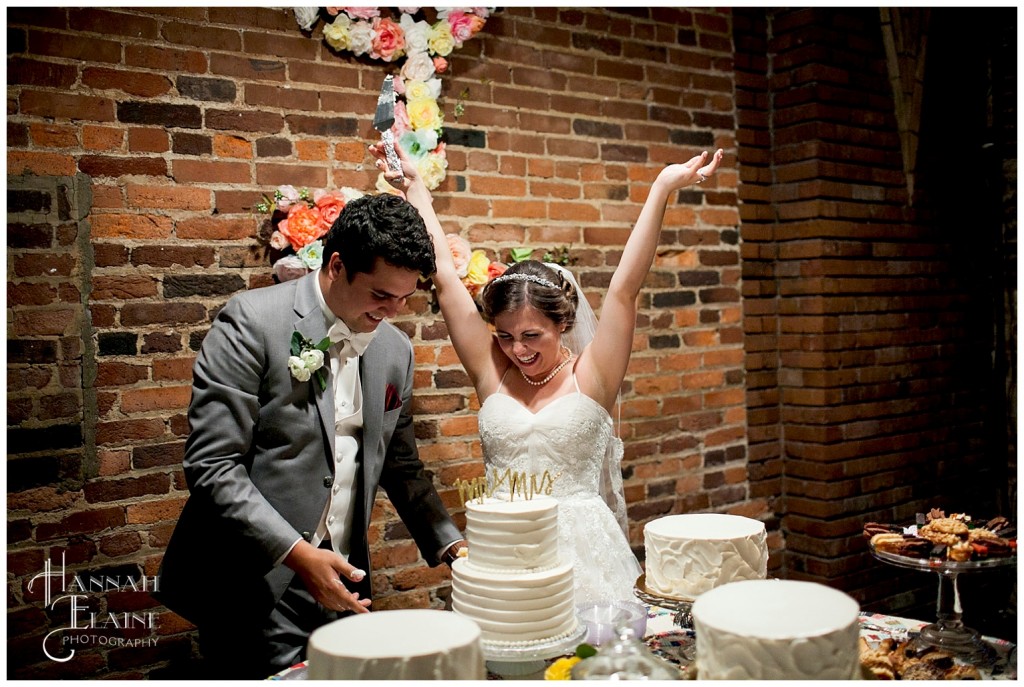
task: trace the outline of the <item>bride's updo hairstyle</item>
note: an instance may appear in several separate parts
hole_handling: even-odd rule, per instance
[[[516,311],[528,305],[539,311],[559,327],[564,324],[568,332],[575,324],[578,295],[575,288],[557,271],[536,260],[526,260],[513,265],[504,273],[487,284],[481,294],[482,314],[487,322],[493,324],[495,317],[503,313]]]

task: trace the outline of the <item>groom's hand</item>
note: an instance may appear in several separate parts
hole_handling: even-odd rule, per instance
[[[358,592],[350,592],[341,580],[341,575],[355,582],[363,580],[365,572],[355,568],[332,550],[317,548],[304,541],[299,541],[283,562],[298,574],[313,597],[326,608],[337,611],[367,612],[371,603],[371,599],[360,599]]]

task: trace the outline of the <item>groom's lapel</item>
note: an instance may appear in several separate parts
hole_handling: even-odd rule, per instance
[[[319,286],[316,271],[300,279],[296,289],[294,309],[299,319],[295,322],[295,330],[315,345],[328,335],[315,291]],[[322,391],[315,377],[308,382],[319,412],[321,426],[329,447],[329,456],[333,456],[335,435],[333,418],[335,411],[334,406],[333,381],[331,375],[331,362],[329,356],[325,354],[323,372],[327,384],[326,389]]]

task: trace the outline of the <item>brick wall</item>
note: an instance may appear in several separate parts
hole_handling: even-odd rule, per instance
[[[186,676],[195,641],[188,624],[134,590],[85,594],[94,613],[154,615],[146,630],[106,633],[140,643],[79,644],[68,662],[51,661],[42,652],[44,635],[69,625],[67,605],[47,606],[33,577],[64,558],[67,574],[136,581],[152,577],[187,493],[180,470],[192,363],[211,319],[231,294],[271,282],[253,205],[277,184],[374,187],[365,151],[382,68],[333,54],[319,38],[300,33],[289,10],[188,7],[184,8],[8,9],[8,576],[9,678]],[[633,545],[642,551],[642,525],[656,515],[699,510],[734,512],[771,520],[770,489],[748,484],[732,13],[718,10],[508,8],[490,19],[484,32],[452,57],[453,73],[444,79],[450,174],[435,196],[448,229],[504,258],[509,248],[528,245],[542,252],[568,245],[585,292],[597,306],[650,182],[664,164],[724,146],[727,166],[711,183],[682,193],[667,213],[663,245],[642,298],[633,356],[623,393],[624,466]],[[474,413],[478,404],[426,294],[413,298],[397,323],[413,338],[418,366],[415,403],[422,456],[452,512],[461,513],[452,482],[481,471]],[[376,608],[442,606],[450,587],[446,568],[426,569],[386,500],[380,500],[371,525]],[[773,570],[779,570],[781,539],[773,532]],[[453,117],[459,98],[466,112]]]
[[[735,11],[738,147],[740,152],[743,279],[751,495],[771,498],[785,539],[784,573],[787,577],[823,581],[852,593],[868,609],[907,610],[924,619],[934,614],[935,580],[880,564],[868,555],[860,532],[864,521],[904,521],[934,506],[980,514],[1015,513],[1015,445],[1007,440],[1007,382],[1015,345],[1015,317],[1004,305],[1015,300],[1014,194],[1016,151],[1012,122],[1015,28],[1014,13],[934,10],[928,34],[928,63],[914,198],[908,196],[877,8],[838,11],[809,9]],[[1010,584],[992,593],[985,606],[1009,605]],[[962,60],[955,44],[989,46]]]

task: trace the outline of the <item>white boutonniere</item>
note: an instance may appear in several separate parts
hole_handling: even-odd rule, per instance
[[[291,355],[288,360],[289,371],[294,378],[301,382],[305,382],[315,376],[321,391],[326,390],[326,377],[323,369],[326,349],[330,346],[330,339],[326,337],[316,344],[302,336],[299,331],[294,331],[291,340]]]

